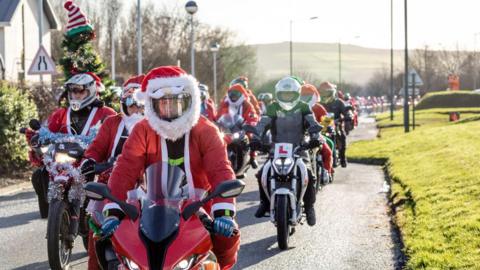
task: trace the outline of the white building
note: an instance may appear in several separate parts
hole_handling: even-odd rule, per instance
[[[42,0],[0,0],[0,79],[17,82],[25,75],[26,81],[34,83],[40,81],[40,75],[35,75],[31,76],[26,74],[39,48],[39,8]],[[51,55],[51,30],[55,30],[59,29],[59,23],[48,0],[43,0],[43,14],[41,19],[43,20],[42,43],[49,55]],[[50,83],[51,79],[50,75],[44,75],[42,80],[46,83]]]

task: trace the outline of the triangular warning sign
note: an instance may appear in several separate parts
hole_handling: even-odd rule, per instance
[[[35,56],[29,69],[28,74],[29,75],[51,74],[53,75],[56,74],[56,67],[54,62],[48,54],[43,45],[40,45],[40,47]]]

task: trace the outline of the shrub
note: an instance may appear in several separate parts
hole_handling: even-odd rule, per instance
[[[0,82],[0,151],[1,155],[0,162],[0,174],[26,166],[28,154],[28,146],[23,134],[18,133],[21,127],[27,127],[30,119],[38,117],[37,113],[37,109],[34,103],[28,94],[22,92],[16,88],[5,83]]]
[[[440,92],[435,92],[429,93],[423,97],[416,107],[418,110],[438,108],[450,108],[473,107],[480,107],[480,94],[474,92],[468,91],[442,91]]]

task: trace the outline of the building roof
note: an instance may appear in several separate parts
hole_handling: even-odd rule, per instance
[[[20,3],[24,0],[0,0],[0,26],[10,26],[10,23],[17,9],[21,6]],[[59,24],[52,7],[48,0],[43,0],[43,9],[49,23],[50,29],[57,30],[59,29]]]

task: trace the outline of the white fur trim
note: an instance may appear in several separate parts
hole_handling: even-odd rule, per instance
[[[112,202],[111,203],[107,203],[104,207],[102,212],[104,212],[108,210],[115,209],[121,210],[120,206],[116,203]]]
[[[162,77],[149,80],[148,81],[146,88],[146,92],[150,94],[151,93],[155,90],[166,87],[184,86],[193,85],[197,86],[197,90],[198,88],[198,83],[196,79],[192,76],[187,74],[176,77],[167,77],[169,78]]]
[[[141,84],[135,83],[130,83],[125,86],[123,88],[124,91],[128,90],[132,88],[140,88],[141,86]]]
[[[235,205],[231,203],[216,203],[212,205],[211,214],[213,217],[213,213],[218,210],[229,210],[235,212]]]
[[[134,93],[134,97],[135,99],[143,104],[144,104],[146,99],[147,99],[147,94],[145,92],[139,91],[135,91]]]
[[[152,105],[151,98],[145,98],[145,116],[150,126],[157,134],[166,139],[169,139],[174,141],[181,137],[193,128],[199,120],[201,108],[200,90],[198,88],[198,83],[195,78],[189,75],[185,75],[177,78],[161,78],[152,80],[148,82],[147,89],[155,90],[162,87],[172,86],[184,86],[184,91],[190,94],[192,98],[191,108],[182,116],[170,122],[160,119],[155,112]],[[172,84],[167,84],[168,81]]]

